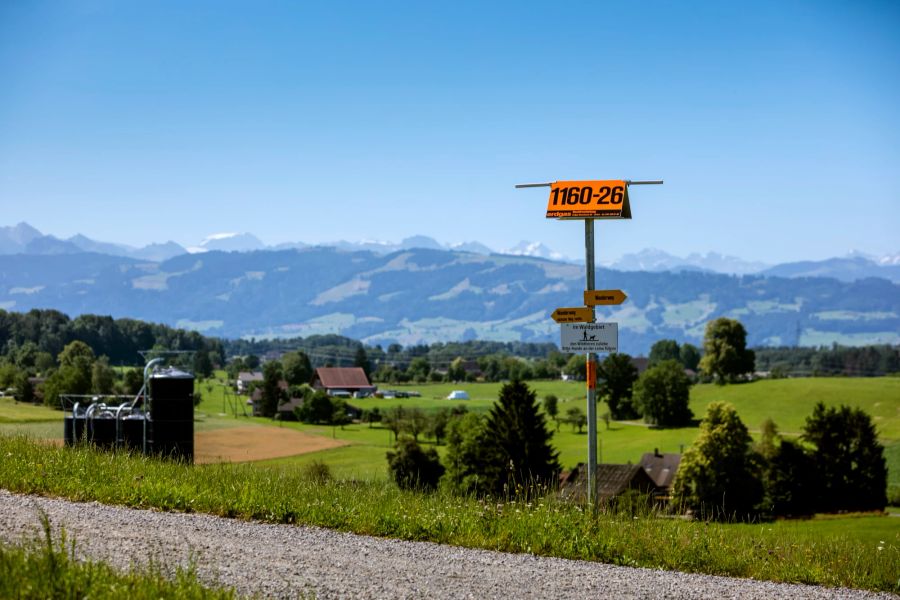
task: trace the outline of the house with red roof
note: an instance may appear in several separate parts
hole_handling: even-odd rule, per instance
[[[311,386],[317,390],[323,390],[330,395],[341,395],[346,394],[358,396],[372,394],[377,390],[377,386],[372,385],[363,369],[359,367],[321,367],[316,369]]]

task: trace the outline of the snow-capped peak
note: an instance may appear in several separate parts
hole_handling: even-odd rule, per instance
[[[565,260],[565,256],[558,252],[554,251],[540,242],[534,242],[522,241],[512,248],[504,251],[505,254],[536,257],[553,260]]]

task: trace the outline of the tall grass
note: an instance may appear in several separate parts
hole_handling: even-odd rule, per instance
[[[42,514],[43,538],[18,546],[0,544],[0,598],[13,598],[42,600],[50,598],[89,598],[99,600],[118,600],[122,598],[133,600],[156,600],[160,598],[170,598],[178,600],[209,599],[229,599],[237,597],[232,590],[204,587],[191,569],[177,569],[171,578],[157,565],[153,564],[126,572],[121,572],[102,562],[75,560],[75,543],[68,543],[64,533],[54,540],[48,518]]]
[[[781,581],[897,591],[900,574],[900,548],[895,538],[880,548],[842,537],[798,538],[780,530],[738,528],[728,525],[670,519],[638,511],[591,511],[544,496],[521,500],[488,501],[441,492],[429,495],[400,490],[388,482],[331,481],[327,478],[307,476],[295,470],[228,464],[197,467],[124,454],[100,452],[85,448],[51,448],[23,437],[0,436],[0,486],[14,492],[59,496],[77,500],[178,511],[194,511],[230,517],[321,526],[356,533],[619,564]]]

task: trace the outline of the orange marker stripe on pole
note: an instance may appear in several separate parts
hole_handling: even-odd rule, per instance
[[[596,385],[596,362],[592,360],[586,362],[586,369],[587,387],[591,390],[595,389]]]

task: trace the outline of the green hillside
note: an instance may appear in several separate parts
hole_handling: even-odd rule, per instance
[[[784,434],[798,434],[816,402],[821,401],[830,406],[845,404],[860,408],[873,416],[888,459],[890,485],[900,487],[900,378],[806,378],[758,381],[750,384],[724,386],[698,385],[692,388],[691,406],[696,418],[702,418],[707,404],[714,401],[725,401],[734,404],[747,427],[756,432],[765,418],[772,418]],[[289,423],[279,425],[351,442],[351,446],[270,461],[266,464],[296,465],[321,460],[329,464],[337,475],[366,479],[386,477],[385,452],[392,446],[392,434],[385,429],[356,424],[340,428]],[[645,451],[678,452],[692,443],[699,431],[697,427],[656,430],[637,422],[613,422],[608,429],[602,421],[599,425],[601,461],[617,463],[637,462]],[[361,399],[350,401],[361,408],[419,407],[427,411],[460,405],[475,411],[487,411],[496,398],[502,383],[478,383],[474,384],[434,384],[395,386],[399,390],[420,392],[421,396],[401,399]],[[0,432],[25,431],[39,437],[61,437],[61,413],[46,408],[17,405],[9,399],[0,399]],[[232,408],[225,398],[223,380],[209,380],[197,386],[204,398],[197,411],[197,430],[204,430],[255,423],[272,424],[268,419],[227,416]],[[559,397],[561,416],[573,405],[584,409],[585,390],[583,382],[537,381],[530,383],[540,399],[551,392]],[[568,468],[585,460],[587,437],[562,423],[553,438],[563,465]],[[472,396],[470,401],[451,401],[443,399],[454,389],[464,389]],[[597,412],[602,415],[607,409],[602,404]]]
[[[766,418],[774,419],[782,433],[799,433],[816,403],[820,401],[831,407],[842,404],[860,408],[872,416],[883,442],[900,442],[900,378],[894,377],[877,378],[806,378],[757,381],[751,384],[725,386],[699,385],[692,388],[692,408],[697,416],[702,416],[705,406],[711,401],[725,401],[734,404],[742,419],[750,429],[757,429]]]
[[[861,408],[873,417],[886,450],[891,485],[900,485],[900,378],[810,378],[802,379],[757,381],[751,384],[726,386],[698,385],[693,388],[691,406],[696,418],[701,419],[709,402],[725,401],[733,404],[750,430],[755,432],[766,418],[772,418],[784,434],[798,434],[816,402],[821,401],[830,407],[844,404]],[[391,445],[391,434],[385,430],[364,425],[352,425],[342,429],[286,422],[286,426],[350,441],[355,446],[273,461],[279,464],[307,463],[313,460],[322,460],[334,465],[337,473],[355,477],[386,476],[384,454]],[[699,427],[654,430],[638,422],[613,422],[608,429],[601,421],[599,428],[600,461],[618,463],[637,462],[645,451],[678,452],[691,444],[699,432]],[[501,384],[482,383],[478,384],[430,384],[397,388],[420,391],[420,398],[351,400],[363,409],[378,406],[383,409],[393,406],[418,407],[430,412],[444,406],[465,405],[471,410],[486,410],[496,397]],[[563,465],[569,467],[585,460],[587,439],[585,433],[578,433],[569,425],[563,423],[553,438]],[[537,381],[530,384],[540,397],[552,392],[560,398],[560,415],[573,406],[584,407],[584,384],[558,381]],[[465,389],[473,398],[469,401],[449,401],[443,399],[451,389]],[[598,411],[601,415],[607,409],[602,405]],[[355,445],[368,447],[368,453]]]

